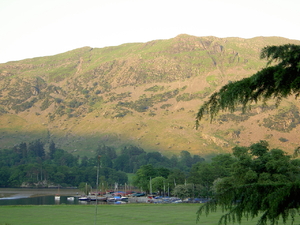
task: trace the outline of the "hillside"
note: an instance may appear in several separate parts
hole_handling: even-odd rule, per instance
[[[299,145],[297,134],[300,128],[299,103],[293,98],[285,100],[276,111],[271,101],[268,106],[256,105],[250,113],[221,114],[213,123],[203,122],[198,130],[194,129],[196,113],[201,104],[208,96],[227,82],[237,80],[251,75],[265,66],[266,62],[259,59],[260,50],[267,45],[277,45],[289,43],[300,44],[298,41],[277,37],[258,37],[250,39],[205,37],[196,37],[183,34],[169,40],[156,40],[145,43],[131,43],[113,47],[99,48],[84,47],[57,55],[23,60],[0,64],[0,148],[7,148],[21,142],[29,142],[39,138],[46,142],[52,140],[61,148],[80,155],[92,155],[97,145],[102,143],[118,148],[130,144],[139,146],[148,151],[159,151],[166,155],[176,154],[183,150],[203,156],[228,151],[237,144],[247,145],[265,138],[272,146],[282,148],[290,152]]]

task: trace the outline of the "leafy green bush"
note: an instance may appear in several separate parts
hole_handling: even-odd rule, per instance
[[[164,86],[160,86],[156,85],[151,87],[147,89],[144,90],[147,91],[156,92],[164,90]]]
[[[218,117],[219,119],[219,121],[226,122],[230,121],[241,122],[245,121],[249,119],[250,114],[243,114],[239,115],[233,114],[223,114]]]
[[[37,98],[33,98],[31,101],[27,101],[19,105],[16,105],[12,106],[12,109],[15,110],[16,113],[24,111],[27,109],[31,108],[34,104],[35,103],[38,101]]]
[[[288,139],[281,137],[280,136],[279,141],[284,142],[288,142]]]
[[[117,110],[117,114],[116,114],[112,117],[117,118],[121,118],[126,116],[127,115],[132,113],[130,110],[122,108],[121,108]]]
[[[0,116],[2,114],[6,114],[7,112],[4,108],[0,106]]]
[[[157,114],[155,112],[151,111],[150,111],[148,115],[152,117],[153,117]]]
[[[184,93],[184,94],[177,96],[176,99],[177,102],[182,101],[189,101],[193,99],[191,94],[189,93]]]
[[[46,98],[45,99],[42,103],[40,108],[42,111],[48,108],[53,102],[54,101],[51,101],[48,97]]]
[[[171,98],[174,98],[179,92],[178,88],[174,90],[170,91],[159,94],[153,95],[151,97],[147,97],[145,94],[141,95],[139,99],[133,102],[134,101],[126,102],[118,102],[117,107],[125,107],[133,109],[138,112],[145,112],[156,103],[166,101]]]
[[[164,109],[168,108],[172,106],[172,104],[164,104],[159,108]]]
[[[131,97],[131,92],[123,92],[125,93],[115,94],[117,95],[112,95],[109,99],[110,102],[117,101],[117,100],[120,101],[124,99],[124,98]]]
[[[84,89],[81,91],[83,95],[86,95],[90,92],[86,89]]]
[[[55,98],[55,100],[54,98],[55,102],[59,104],[60,103],[63,101],[61,98]]]
[[[209,95],[210,92],[206,91],[202,92],[190,93],[183,93],[182,95],[178,95],[176,98],[176,100],[177,102],[182,101],[189,101],[195,99],[202,99]]]
[[[65,113],[64,109],[65,111],[65,106],[61,105],[59,105],[56,110],[55,113],[56,114],[60,116],[63,116]],[[73,110],[69,109],[67,110],[71,110],[71,111]]]
[[[78,101],[75,99],[74,99],[72,100],[66,104],[67,106],[73,108],[77,108],[84,103]]]

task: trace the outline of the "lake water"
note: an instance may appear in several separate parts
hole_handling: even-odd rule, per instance
[[[80,201],[75,197],[74,200],[67,200],[68,197],[79,196],[82,192],[77,189],[60,189],[36,188],[38,189],[32,188],[0,188],[0,206],[3,205],[44,205],[67,204],[95,204],[95,202],[90,202]],[[56,201],[55,197],[56,193],[60,195],[60,199]]]

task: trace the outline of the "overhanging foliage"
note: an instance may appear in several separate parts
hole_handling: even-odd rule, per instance
[[[205,213],[215,212],[219,205],[227,213],[222,216],[219,221],[219,224],[227,224],[236,222],[241,223],[241,219],[244,217],[249,218],[254,218],[260,215],[260,218],[257,225],[266,225],[269,220],[271,224],[275,224],[281,217],[285,224],[290,216],[294,223],[294,216],[299,213],[300,201],[300,182],[295,183],[281,184],[255,184],[243,185],[237,188],[231,188],[229,189],[221,195],[217,195],[215,199],[207,203],[200,207],[197,213],[198,214],[197,221],[200,221],[200,216]]]
[[[220,219],[218,223],[224,225],[237,222],[241,223],[242,218],[251,218],[259,217],[257,225],[276,224],[281,218],[285,224],[290,217],[293,224],[294,216],[300,212],[300,160],[296,159],[279,149],[273,149],[269,150],[267,141],[261,141],[248,147],[237,147],[233,148],[233,154],[238,160],[232,164],[230,176],[219,179],[218,182],[214,182],[214,187],[215,195],[209,202],[201,206],[198,211],[197,219],[199,222],[203,213],[208,214],[217,210],[217,207],[221,207],[225,214]]]
[[[294,94],[298,98],[300,87],[300,46],[298,45],[286,44],[288,45],[276,46],[269,46],[262,49],[261,54],[261,59],[268,59],[268,66],[250,77],[235,82],[231,82],[224,86],[217,92],[210,96],[209,100],[204,103],[199,110],[196,117],[196,125],[198,126],[200,121],[207,112],[212,120],[220,111],[228,111],[233,112],[237,107],[241,105],[244,112],[250,108],[250,104],[261,100],[265,102],[273,97],[278,105],[282,99]],[[272,66],[273,62],[278,64]]]

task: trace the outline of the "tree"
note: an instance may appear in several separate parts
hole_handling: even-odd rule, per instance
[[[171,171],[169,169],[162,167],[160,167],[156,169],[157,173],[157,176],[160,176],[164,178],[168,178],[169,174],[170,176]]]
[[[199,194],[201,191],[202,187],[201,185],[189,184],[180,184],[175,187],[173,191],[173,194],[182,200],[189,197],[192,198],[199,196]]]
[[[159,192],[160,194],[164,191],[166,190],[166,185],[165,187],[166,179],[164,177],[160,176],[156,177],[151,180],[152,187],[152,191],[155,192]]]
[[[212,190],[213,182],[218,178],[223,177],[225,176],[222,176],[223,171],[220,167],[216,167],[210,163],[205,162],[201,163],[202,162],[194,164],[189,174],[188,182],[191,183],[195,184],[199,184],[203,187],[200,194],[203,196],[208,197],[212,195]]]
[[[37,157],[44,158],[45,155],[44,144],[43,142],[39,140],[35,140],[35,141],[29,143],[28,150],[30,156],[33,157]]]
[[[180,164],[181,162],[182,166],[187,167],[190,167],[188,168],[192,167],[193,161],[193,159],[190,153],[190,152],[184,150],[180,152]]]
[[[134,178],[133,183],[134,185],[143,189],[144,191],[149,192],[150,188],[150,178],[155,178],[157,173],[154,167],[150,164],[147,165],[144,165],[139,168],[141,169],[138,169]]]
[[[55,155],[56,148],[55,144],[53,140],[52,139],[49,145],[49,155],[50,159],[53,159],[54,157],[54,153]]]
[[[226,224],[229,220],[241,222],[242,216],[254,218],[260,212],[264,212],[257,223],[264,225],[269,221],[274,225],[281,216],[284,222],[290,215],[294,219],[295,212],[300,211],[300,183],[299,166],[294,166],[298,163],[279,149],[268,150],[268,146],[264,141],[248,148],[242,147],[238,147],[234,149],[234,153],[238,160],[232,176],[228,178],[224,178],[215,183],[216,194],[213,200],[206,204],[198,210],[198,218],[205,209],[206,213],[215,210],[218,205],[230,211],[221,217],[219,224]],[[267,67],[258,72],[250,77],[235,82],[231,82],[224,86],[217,92],[210,96],[209,100],[204,103],[200,108],[196,117],[196,127],[198,127],[200,121],[207,112],[212,120],[221,111],[227,111],[234,112],[237,107],[241,105],[243,113],[251,108],[250,105],[259,101],[265,103],[272,98],[276,100],[276,105],[279,105],[282,99],[292,95],[299,96],[300,92],[300,46],[296,45],[289,44],[280,46],[268,46],[262,49],[261,54],[261,59],[268,59]]]
[[[261,59],[268,59],[267,67],[258,72],[250,77],[234,82],[230,82],[215,93],[210,96],[209,100],[202,105],[199,110],[196,117],[196,126],[198,126],[205,113],[209,113],[211,120],[221,111],[227,111],[234,112],[237,107],[241,105],[244,112],[250,108],[250,104],[262,100],[264,103],[273,97],[278,105],[282,99],[292,95],[299,96],[300,92],[300,46],[298,45],[287,44],[280,46],[268,46],[262,49],[261,54]],[[278,62],[275,66],[271,63]]]
[[[168,186],[171,190],[175,187],[180,184],[184,184],[186,179],[186,176],[184,172],[179,169],[176,168],[172,170],[169,175],[167,179]]]
[[[8,180],[9,180],[11,171],[10,172],[9,167],[5,166],[1,167],[0,168],[0,187],[5,187],[9,185]]]
[[[174,195],[181,199],[182,200],[186,198],[190,195],[188,188],[187,189],[186,185],[178,185],[174,188],[173,192],[173,196]]]
[[[91,186],[86,183],[82,182],[79,184],[79,188],[78,186],[79,190],[80,190],[86,195],[88,195],[91,190],[92,190]]]
[[[269,221],[271,225],[276,223],[281,217],[285,223],[291,215],[292,221],[296,212],[300,212],[300,175],[299,160],[293,158],[280,149],[269,149],[267,141],[261,141],[258,143],[254,144],[249,147],[237,147],[233,148],[233,154],[237,160],[233,165],[231,171],[231,176],[219,179],[214,184],[214,188],[215,194],[213,199],[198,209],[198,221],[203,210],[208,213],[216,210],[217,205],[229,211],[220,218],[219,224],[226,224],[231,221],[240,223],[243,216],[253,218],[262,213],[257,225],[265,225]]]
[[[130,161],[129,155],[125,154],[123,154],[119,156],[114,160],[114,168],[117,170],[119,170],[127,172],[132,172],[132,171],[129,165],[128,166],[129,159]]]
[[[117,156],[115,149],[111,147],[107,146],[104,144],[100,145],[98,145],[98,148],[96,150],[96,157],[98,157],[98,155],[104,156],[105,155],[111,160],[115,159]]]

